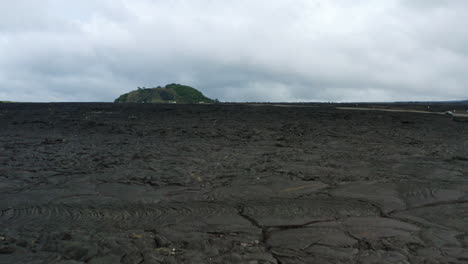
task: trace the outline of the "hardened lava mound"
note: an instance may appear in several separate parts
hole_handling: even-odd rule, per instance
[[[463,112],[467,105],[439,105],[431,107],[416,105],[365,106],[322,104],[210,104],[200,105],[79,103],[59,104],[0,104],[0,263],[39,263],[88,264],[217,263],[279,264],[309,263],[468,263],[468,118]]]

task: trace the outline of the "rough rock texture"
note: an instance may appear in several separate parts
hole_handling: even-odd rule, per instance
[[[1,104],[0,109],[0,263],[122,263],[126,264],[181,263],[466,263],[468,259],[468,124],[444,115],[395,112],[339,110],[330,105],[172,105],[81,104]]]

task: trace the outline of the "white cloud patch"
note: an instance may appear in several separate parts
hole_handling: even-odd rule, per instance
[[[468,23],[466,1],[378,0],[347,1],[343,0],[220,1],[210,0],[86,0],[75,2],[54,0],[38,1],[18,0],[1,3],[0,8],[7,11],[0,21],[0,100],[31,101],[111,101],[120,94],[141,86],[149,87],[177,82],[197,87],[208,96],[227,101],[342,101],[435,100],[468,98],[468,33],[463,26]]]

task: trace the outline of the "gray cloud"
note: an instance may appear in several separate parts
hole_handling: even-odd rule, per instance
[[[383,1],[365,0],[354,1],[336,0],[327,1],[293,0],[270,1],[262,0],[249,1],[177,0],[170,1],[154,0],[85,0],[73,3],[56,0],[38,1],[18,1],[0,4],[1,10],[9,10],[0,19],[0,100],[35,101],[111,101],[120,94],[141,85],[149,87],[175,82],[184,83],[201,89],[206,95],[228,101],[360,101],[461,99],[468,97],[468,33],[464,28],[468,6],[467,1],[387,0]]]

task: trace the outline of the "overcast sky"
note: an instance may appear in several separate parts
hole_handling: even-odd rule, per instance
[[[468,1],[462,0],[219,0],[22,0],[6,1],[0,1],[0,100],[24,101],[112,101],[121,94],[140,86],[151,87],[173,83],[182,83],[198,88],[207,96],[225,101],[381,101],[404,100],[443,100],[468,98]]]

